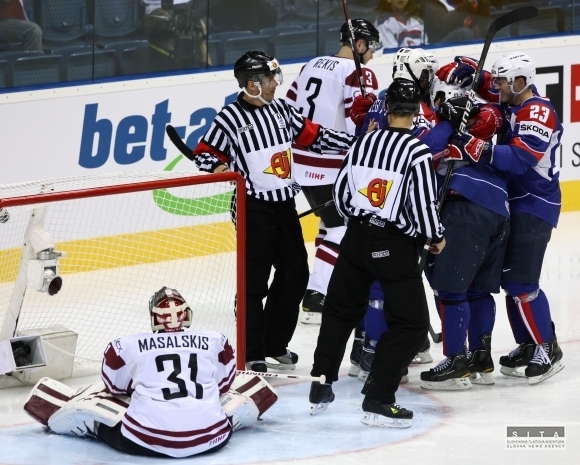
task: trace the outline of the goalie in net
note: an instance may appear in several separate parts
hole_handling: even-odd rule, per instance
[[[253,425],[261,415],[276,402],[277,396],[269,384],[257,375],[236,375],[234,351],[225,335],[212,331],[183,331],[192,323],[192,309],[177,290],[164,287],[152,296],[149,303],[152,333],[134,334],[114,340],[106,347],[102,369],[102,381],[76,391],[60,382],[43,377],[33,389],[24,406],[26,412],[55,433],[99,439],[115,449],[130,454],[155,457],[185,457],[217,450],[226,445],[234,430]]]

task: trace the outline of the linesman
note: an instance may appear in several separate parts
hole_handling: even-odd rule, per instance
[[[316,376],[325,375],[328,384],[313,383],[310,390],[311,415],[325,410],[334,399],[331,383],[338,380],[338,372],[350,333],[367,311],[371,283],[378,279],[385,294],[384,313],[389,329],[379,340],[370,373],[362,392],[366,395],[362,405],[365,414],[361,422],[370,426],[411,427],[412,412],[395,404],[395,394],[405,369],[417,353],[427,336],[429,321],[428,309],[421,274],[417,269],[418,255],[414,238],[419,232],[432,239],[430,251],[437,255],[445,246],[443,231],[436,208],[436,183],[429,148],[413,136],[410,129],[415,115],[419,112],[420,93],[414,81],[396,79],[387,91],[389,127],[369,133],[357,140],[345,158],[334,187],[334,199],[340,214],[348,220],[347,229],[329,286],[311,375]]]
[[[294,197],[301,191],[296,180],[293,163],[292,142],[319,152],[330,150],[348,150],[356,138],[345,133],[325,128],[308,120],[284,100],[274,98],[277,86],[282,82],[282,72],[276,59],[260,51],[249,51],[234,64],[234,74],[242,91],[236,101],[221,110],[193,152],[199,170],[217,173],[231,170],[241,173],[246,183],[247,221],[246,246],[246,364],[248,369],[265,373],[268,367],[279,369],[294,369],[299,356],[287,349],[297,323],[300,303],[305,293],[309,274],[307,255]],[[272,266],[276,269],[272,282],[268,285]],[[266,357],[274,359],[266,364]]]

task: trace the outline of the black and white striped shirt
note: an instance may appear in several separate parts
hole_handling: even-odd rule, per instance
[[[258,107],[244,100],[241,92],[236,101],[221,110],[193,152],[196,164],[200,170],[211,172],[219,165],[227,164],[231,170],[238,172],[245,178],[247,194],[260,200],[275,201],[282,201],[292,198],[301,190],[295,179],[291,144],[295,143],[319,152],[329,150],[347,150],[356,138],[345,133],[321,127],[305,118],[283,99],[274,99],[271,104]]]
[[[339,213],[347,219],[373,217],[393,223],[407,235],[416,236],[418,232],[438,242],[443,236],[443,230],[436,208],[436,182],[431,160],[432,156],[427,146],[413,136],[411,130],[395,128],[389,128],[374,131],[359,138],[348,152],[334,186],[334,199]]]

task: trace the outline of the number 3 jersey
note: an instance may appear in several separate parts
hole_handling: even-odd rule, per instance
[[[287,92],[286,99],[300,111],[302,115],[318,125],[355,135],[355,126],[350,117],[350,109],[355,96],[360,94],[359,80],[356,72],[354,60],[335,56],[324,56],[313,59],[306,64]],[[297,184],[306,186],[334,184],[346,152],[342,151],[315,153],[295,145],[293,149]],[[378,86],[374,72],[369,68],[361,64],[366,93],[376,93]]]
[[[184,331],[178,332],[134,334],[115,340],[106,347],[102,368],[102,378],[108,390],[113,394],[131,395],[128,411],[122,421],[121,432],[126,438],[149,449],[175,457],[183,457],[200,453],[219,444],[227,438],[231,430],[231,426],[220,404],[219,395],[228,391],[236,375],[234,352],[225,335],[211,331]]]

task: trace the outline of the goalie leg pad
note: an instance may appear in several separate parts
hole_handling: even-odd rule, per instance
[[[239,429],[251,426],[257,422],[260,412],[256,404],[251,398],[234,391],[229,391],[220,397],[220,401],[223,410],[226,415],[232,419],[233,431],[237,431]]]
[[[64,384],[50,378],[46,377],[40,379],[31,391],[26,400],[23,408],[27,414],[43,425],[48,426],[48,419],[61,408],[66,405],[71,398],[75,394],[76,390]]]
[[[130,398],[126,396],[114,395],[107,392],[103,383],[98,382],[76,392],[70,401],[51,416],[48,421],[49,428],[57,434],[68,434],[78,436],[96,437],[96,427],[101,423],[111,427],[115,426],[122,419],[128,408]]]
[[[277,394],[270,384],[261,377],[257,375],[238,374],[233,382],[230,390],[231,390],[248,397],[255,403],[259,411],[259,417],[265,412],[276,402],[278,398]]]

